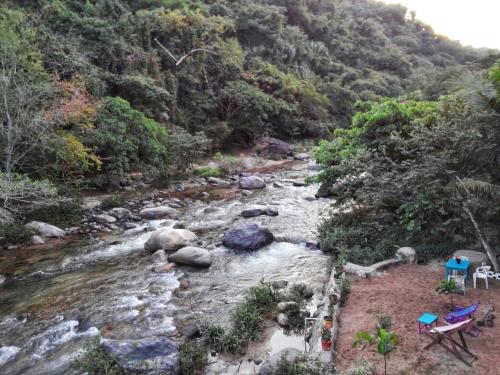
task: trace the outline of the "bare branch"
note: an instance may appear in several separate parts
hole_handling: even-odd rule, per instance
[[[210,50],[202,48],[198,49],[195,49],[191,51],[187,54],[183,56],[176,62],[176,66],[178,66],[188,57],[193,54],[197,52],[206,52],[217,56],[217,53],[214,52]]]
[[[168,49],[159,42],[157,38],[154,38],[154,41],[165,51],[166,51],[169,56],[177,63],[178,60],[177,59]]]
[[[157,38],[154,38],[154,41],[171,57],[174,61],[176,66],[178,66],[187,58],[195,53],[200,52],[205,52],[217,56],[217,53],[213,51],[203,48],[194,49],[189,52],[185,55],[181,57],[178,59],[164,46],[159,42]]]

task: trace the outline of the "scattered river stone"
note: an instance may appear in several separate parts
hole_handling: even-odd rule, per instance
[[[36,221],[33,221],[26,224],[25,227],[35,232],[39,235],[44,238],[50,238],[52,237],[57,238],[61,238],[65,236],[65,231],[57,227],[50,224],[45,223]]]
[[[184,247],[168,257],[168,260],[175,263],[193,266],[200,267],[209,267],[211,264],[211,254],[206,250],[201,248],[195,247]]]
[[[131,218],[132,216],[131,212],[128,209],[120,207],[117,207],[110,210],[109,213],[111,215],[119,220],[127,220]]]
[[[294,155],[294,159],[297,160],[299,160],[304,161],[309,159],[310,158],[309,154],[305,153],[301,153]]]
[[[268,216],[278,216],[279,214],[278,210],[273,208],[267,208],[265,214]]]
[[[146,208],[140,211],[140,216],[145,219],[151,220],[164,218],[168,217],[169,218],[174,218],[178,217],[179,213],[177,210],[169,206],[160,206],[156,207]]]
[[[241,224],[232,228],[225,232],[222,241],[224,246],[232,249],[243,250],[257,250],[273,242],[274,238],[273,234],[266,228],[264,228],[254,223],[248,224]]]
[[[173,341],[166,338],[144,338],[137,340],[116,340],[106,339],[101,342],[101,346],[105,353],[117,361],[118,364],[126,370],[133,371],[134,373],[153,374],[161,373],[172,374],[180,374],[180,358],[178,345]]]
[[[246,209],[245,209],[241,212],[241,216],[246,217],[244,218],[254,217],[262,215],[266,213],[266,207],[260,206],[256,206]]]
[[[304,180],[297,180],[293,182],[293,186],[297,187],[301,187],[305,186],[305,184]]]
[[[0,285],[4,283],[6,280],[6,276],[0,274]]]
[[[37,235],[33,235],[31,238],[31,243],[34,245],[44,244],[45,242],[45,240],[41,237]]]
[[[137,224],[129,222],[126,222],[123,224],[125,229],[132,229],[137,228]]]
[[[288,324],[289,324],[287,315],[283,313],[279,313],[277,317],[277,319],[278,323],[282,326],[288,326]]]
[[[262,178],[255,176],[250,176],[246,177],[242,177],[239,182],[241,188],[244,189],[262,189],[266,187],[266,184]]]
[[[159,266],[154,269],[154,272],[159,273],[166,273],[171,271],[178,265],[175,263],[166,263]]]
[[[163,263],[167,260],[167,256],[165,250],[161,249],[162,250],[158,250],[153,254],[151,256],[151,261],[155,263]]]
[[[117,221],[116,217],[110,215],[104,214],[99,214],[101,215],[97,215],[92,218],[95,222],[103,224],[108,223],[113,223]]]
[[[242,190],[241,193],[242,196],[248,196],[252,195],[252,192],[248,190]]]

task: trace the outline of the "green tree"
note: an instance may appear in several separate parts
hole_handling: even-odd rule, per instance
[[[356,333],[355,340],[352,345],[353,349],[354,348],[361,345],[370,345],[375,342],[376,346],[377,353],[383,356],[384,360],[384,374],[387,374],[387,358],[390,352],[396,349],[397,343],[397,338],[395,334],[388,331],[382,328],[378,328],[375,336],[368,333],[364,331],[360,331]]]

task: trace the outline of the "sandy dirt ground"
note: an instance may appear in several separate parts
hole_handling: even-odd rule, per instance
[[[396,333],[399,343],[397,349],[389,355],[387,374],[450,374],[500,374],[500,318],[496,318],[494,328],[483,327],[478,339],[465,334],[465,339],[469,348],[478,358],[470,368],[440,346],[434,346],[429,350],[422,350],[432,340],[427,334],[418,334],[416,320],[423,312],[428,311],[440,316],[441,323],[449,308],[450,296],[439,295],[435,290],[440,280],[444,278],[444,266],[435,264],[430,266],[407,265],[390,269],[381,276],[370,279],[352,278],[352,291],[346,304],[341,313],[339,337],[337,344],[337,365],[342,371],[350,368],[363,356],[373,364],[377,374],[383,374],[383,358],[375,352],[375,346],[366,348],[351,348],[356,332],[360,330],[374,332],[379,316],[388,314],[392,319],[392,331]],[[468,283],[465,296],[454,296],[454,302],[461,305],[469,305],[479,300],[481,304],[479,312],[475,314],[477,320],[482,318],[487,305],[492,305],[500,312],[500,281],[489,279],[489,290],[485,289],[484,280],[478,280],[478,289],[472,289],[472,279]],[[458,334],[454,338],[459,340]]]

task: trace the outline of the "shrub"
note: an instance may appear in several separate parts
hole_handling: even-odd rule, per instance
[[[30,240],[33,233],[29,230],[19,223],[7,223],[5,224],[0,224],[0,247],[6,247],[10,245],[21,245],[29,243]]]
[[[89,375],[100,375],[104,374],[109,375],[128,375],[126,371],[103,351],[100,347],[97,341],[94,341],[89,343],[85,346],[84,351],[80,356],[73,361],[71,367],[79,372],[86,373]]]
[[[346,276],[342,277],[341,276],[339,283],[339,287],[341,295],[340,304],[344,305],[348,298],[348,296],[351,291],[351,283],[350,279]]]
[[[181,344],[180,351],[181,371],[183,375],[199,375],[203,374],[203,370],[207,363],[207,357],[206,348],[196,343],[192,342]]]
[[[313,292],[311,288],[307,285],[303,283],[299,283],[291,286],[288,295],[284,298],[289,301],[294,301],[298,303],[298,304],[302,304],[305,299],[309,299],[313,296]]]
[[[346,375],[372,375],[374,371],[373,366],[366,358],[362,357],[360,361],[358,362],[357,367],[349,369],[346,373]]]
[[[271,284],[262,281],[260,285],[250,288],[244,303],[236,307],[232,315],[232,326],[227,330],[219,326],[207,326],[207,334],[211,345],[217,350],[221,352],[233,352],[231,353],[241,352],[242,348],[251,341],[256,341],[259,339],[263,321],[266,315],[270,313],[278,300],[276,292]]]
[[[203,166],[205,167],[200,167],[195,169],[194,172],[195,174],[205,178],[212,177],[219,177],[221,174],[221,170],[216,166]]]
[[[26,221],[39,221],[48,223],[57,226],[64,227],[74,225],[80,222],[83,214],[83,210],[81,206],[82,203],[81,198],[76,197],[72,199],[69,198],[47,206],[38,206],[33,208],[25,214]]]
[[[333,366],[323,363],[317,358],[310,358],[305,355],[299,355],[293,362],[287,361],[285,354],[279,362],[277,367],[272,368],[268,375],[333,375],[337,374]]]
[[[301,305],[297,304],[288,304],[285,308],[283,312],[287,317],[289,326],[292,330],[297,331],[299,331],[304,328],[305,320],[304,322],[304,317],[301,309]]]
[[[122,206],[126,201],[126,200],[123,196],[119,195],[112,195],[103,199],[103,200],[100,206],[103,210],[106,210]]]
[[[218,162],[220,170],[223,175],[229,175],[229,174],[237,172],[241,167],[241,161],[236,158],[236,157],[229,155],[224,155],[219,152],[214,155],[214,159]]]
[[[86,146],[97,150],[96,154],[103,162],[103,171],[112,174],[122,175],[135,169],[144,170],[149,176],[156,177],[167,173],[171,158],[168,147],[169,137],[167,129],[142,113],[132,108],[126,100],[115,97],[106,97],[103,101],[102,108],[96,120],[96,128],[92,131],[85,135],[84,142]]]

